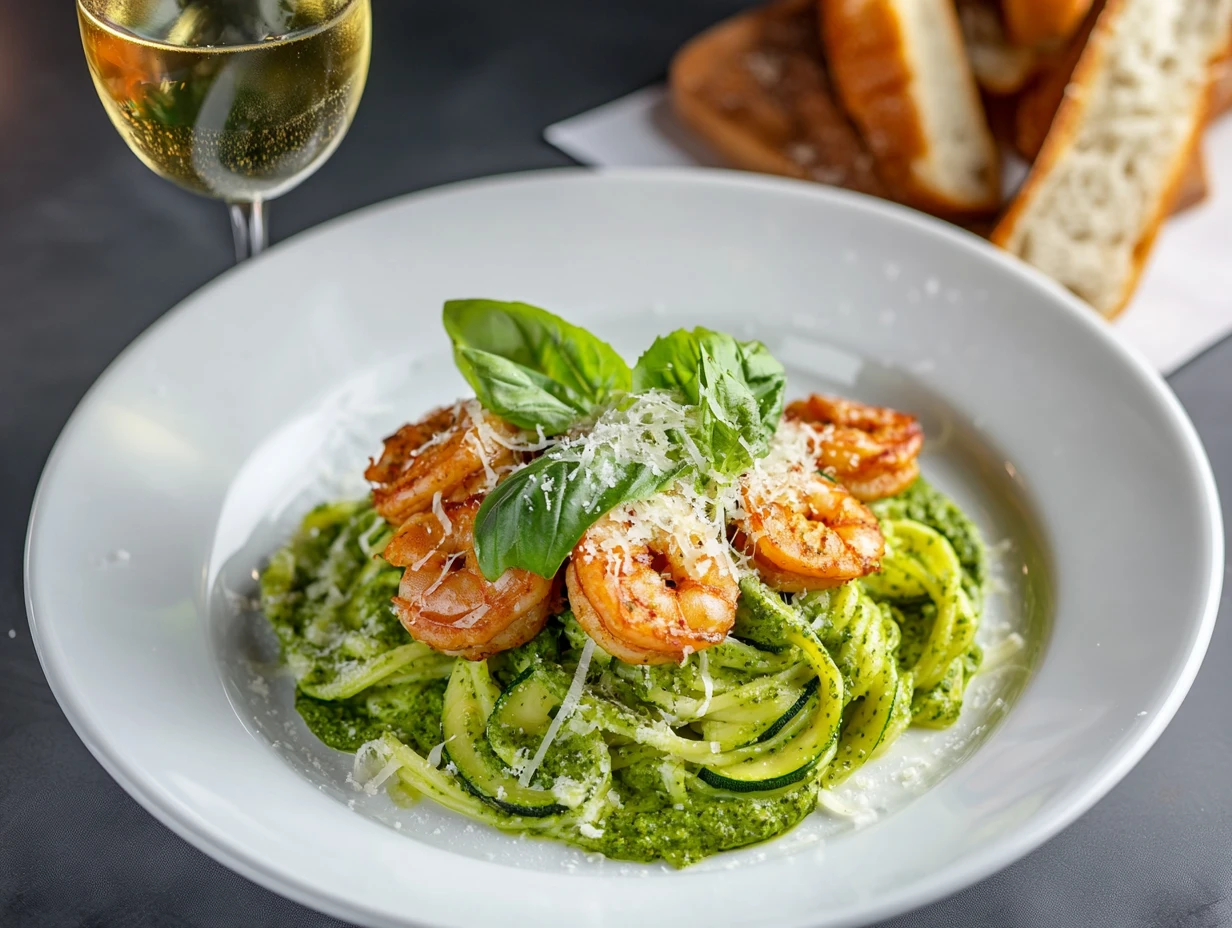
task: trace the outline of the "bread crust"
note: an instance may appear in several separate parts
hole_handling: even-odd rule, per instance
[[[997,97],[1009,97],[1020,92],[1032,79],[1041,65],[1041,54],[1038,48],[1014,45],[1006,34],[1003,17],[998,0],[956,0],[955,4],[973,73],[982,91]]]
[[[1034,83],[1020,95],[1015,116],[1015,148],[1028,162],[1033,162],[1039,154],[1070,83],[1104,5],[1103,0],[1096,0],[1090,9],[1086,18],[1065,48],[1040,73]]]
[[[1211,81],[1211,86],[1208,92],[1208,119],[1213,120],[1232,110],[1232,44],[1230,44],[1218,58],[1211,65],[1212,74]]]
[[[1128,0],[1107,0],[1094,23],[1076,66],[1062,94],[1062,101],[1026,181],[990,236],[991,242],[1006,249],[1021,220],[1050,173],[1064,158],[1081,124],[1090,101],[1089,95],[1094,79],[1104,63],[1117,20]],[[1206,92],[1197,95],[1191,117],[1189,133],[1168,167],[1160,192],[1149,215],[1143,219],[1131,256],[1131,266],[1119,293],[1100,310],[1106,317],[1113,318],[1121,312],[1133,294],[1163,220],[1173,207],[1188,167],[1199,146],[1208,106],[1209,84]]]
[[[688,42],[673,59],[669,73],[670,98],[680,119],[710,143],[734,167],[827,183],[883,197],[889,193],[878,173],[872,153],[842,109],[832,89],[823,60],[815,0],[780,0],[725,20]]]
[[[1068,45],[1040,74],[1034,83],[1018,97],[1014,119],[1014,147],[1025,160],[1032,162],[1037,158],[1073,78],[1076,67],[1104,4],[1102,0],[1097,0],[1090,7],[1085,20]],[[1174,215],[1201,203],[1210,195],[1206,165],[1199,140],[1194,144],[1178,183],[1171,211]],[[1232,108],[1232,58],[1226,53],[1212,65],[1212,86],[1209,107],[1212,116],[1224,108]]]
[[[1007,33],[1013,44],[1029,47],[1065,40],[1072,36],[1082,23],[1092,4],[1092,0],[1002,0],[1002,10]]]
[[[998,207],[1000,196],[996,151],[985,121],[983,129],[991,162],[986,195],[975,202],[960,201],[922,181],[914,167],[928,156],[932,143],[928,138],[916,89],[906,37],[896,4],[903,0],[820,0],[822,31],[827,58],[841,100],[864,136],[879,165],[879,171],[899,199],[929,213],[963,219],[992,212]],[[975,82],[965,58],[953,66],[966,68],[971,100],[966,101],[984,122]],[[955,47],[964,47],[956,14],[936,26],[952,30]]]
[[[1178,200],[1178,194],[1186,172],[1196,153],[1200,153],[1201,137],[1207,121],[1207,94],[1201,94],[1198,99],[1190,133],[1178,157],[1174,160],[1155,210],[1147,220],[1134,248],[1131,269],[1116,303],[1104,312],[1105,317],[1111,319],[1119,315],[1125,308],[1132,298],[1164,221],[1173,210]]]
[[[1176,215],[1203,203],[1209,197],[1210,189],[1207,165],[1201,144],[1202,134],[1201,131],[1194,133],[1191,143],[1191,148],[1176,186],[1175,194],[1169,210],[1170,215]]]

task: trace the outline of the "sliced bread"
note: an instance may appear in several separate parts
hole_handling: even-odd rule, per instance
[[[1006,31],[1011,41],[1018,46],[1033,47],[1066,40],[1078,29],[1092,4],[1092,0],[1001,0]]]
[[[839,96],[876,157],[880,174],[898,198],[928,212],[959,218],[976,216],[996,210],[1000,200],[999,156],[983,110],[976,82],[968,64],[953,0],[823,0],[821,7],[826,56]]]
[[[956,7],[971,67],[977,82],[982,89],[992,95],[1005,96],[1019,92],[1035,74],[1040,62],[1040,55],[1034,47],[1015,45],[1007,35],[1000,8],[995,0],[956,0]]]
[[[1194,135],[1185,165],[1177,184],[1169,212],[1174,215],[1203,203],[1210,195],[1210,188],[1207,166],[1201,143],[1201,132]]]
[[[1064,51],[1052,59],[1030,86],[1017,99],[1014,117],[1014,148],[1030,163],[1036,159],[1066,94],[1075,70],[1103,6],[1102,0],[1097,0],[1086,20],[1072,38]],[[1177,213],[1203,202],[1209,194],[1206,164],[1199,142],[1195,139],[1191,154],[1178,184],[1171,211]],[[1215,77],[1232,71],[1226,67],[1228,59],[1224,56],[1212,65],[1212,112],[1215,111],[1219,82]],[[1232,80],[1228,80],[1228,91],[1232,94]]]
[[[1232,0],[1109,0],[1100,13],[1028,179],[991,236],[993,241],[1062,283],[1108,317],[1120,311],[1131,296],[1161,224],[1171,205],[1206,118],[1210,65],[1227,46],[1232,26]]]
[[[1018,98],[1015,119],[1015,148],[1028,162],[1033,162],[1038,155],[1064,97],[1104,5],[1103,0],[1097,0],[1085,20],[1060,53],[1054,56],[1040,72],[1037,78]]]
[[[876,171],[874,157],[835,98],[822,57],[816,0],[780,0],[726,20],[691,40],[672,60],[669,79],[671,98],[679,118],[712,145],[734,167],[812,180],[881,196],[887,193]]]
[[[1209,119],[1214,119],[1232,110],[1232,48],[1227,48],[1212,65],[1211,86],[1209,93]]]

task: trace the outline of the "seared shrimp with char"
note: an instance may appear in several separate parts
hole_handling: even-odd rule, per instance
[[[784,419],[807,423],[816,429],[816,459],[819,466],[834,477],[862,501],[871,501],[894,495],[906,489],[919,475],[918,458],[924,439],[923,430],[915,417],[889,408],[872,406],[846,399],[815,393],[807,398],[788,404]]]
[[[411,516],[432,508],[436,498],[446,502],[455,502],[489,490],[518,462],[518,453],[514,449],[519,433],[515,427],[485,410],[474,400],[435,410],[419,422],[407,424],[385,440],[382,455],[365,470],[365,477],[373,486],[373,500],[376,508],[392,525],[400,525]]]
[[[391,565],[405,568],[394,607],[402,624],[414,638],[439,651],[477,661],[522,644],[536,636],[559,607],[558,583],[521,569],[509,569],[494,581],[487,581],[478,567],[474,548],[473,523],[482,501],[476,496],[464,501],[444,504],[436,511],[411,515],[387,545],[383,556]]]
[[[604,651],[630,664],[679,663],[693,653],[723,642],[734,623],[739,589],[730,561],[714,553],[727,543],[699,518],[695,525],[676,523],[672,532],[657,526],[638,525],[637,505],[616,510],[597,521],[576,545],[565,577],[571,606],[577,622]]]
[[[785,421],[776,434],[769,457],[741,479],[743,510],[737,519],[734,543],[751,557],[758,572],[769,585],[783,592],[799,592],[836,586],[878,571],[885,545],[876,516],[842,485],[816,471],[813,461],[811,428]]]

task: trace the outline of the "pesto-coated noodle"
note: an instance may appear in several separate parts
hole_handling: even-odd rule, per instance
[[[357,752],[356,777],[405,803],[423,797],[498,829],[550,837],[616,858],[687,865],[707,856],[779,836],[818,807],[821,790],[833,790],[891,746],[909,726],[944,727],[955,721],[982,654],[974,641],[983,605],[984,553],[977,531],[954,503],[920,478],[895,496],[864,505],[813,479],[774,499],[802,529],[795,562],[762,569],[758,521],[748,519],[740,487],[773,488],[781,475],[818,473],[822,434],[797,421],[780,428],[782,371],[761,347],[702,330],[666,336],[652,349],[657,365],[698,366],[697,380],[634,369],[631,378],[614,368],[620,359],[597,348],[565,358],[539,342],[513,344],[505,361],[482,360],[501,346],[478,328],[467,376],[482,379],[484,365],[502,372],[491,403],[527,404],[516,421],[533,421],[533,408],[551,409],[560,452],[541,433],[509,434],[527,456],[515,493],[490,489],[474,520],[474,549],[463,569],[445,557],[437,590],[459,589],[493,604],[530,570],[552,579],[562,551],[590,559],[588,586],[570,581],[567,597],[554,593],[543,629],[517,648],[484,639],[476,622],[443,623],[434,636],[467,635],[466,647],[414,641],[417,617],[408,585],[391,539],[413,529],[386,523],[369,501],[326,504],[312,511],[286,547],[273,556],[261,579],[263,605],[298,683],[297,707],[311,730],[333,748]],[[632,382],[636,397],[596,390],[593,407],[576,386],[591,355],[600,359],[608,383]],[[430,512],[400,518],[429,540],[458,530],[454,509],[437,501]],[[848,550],[855,531],[874,535],[856,564]],[[826,568],[827,551],[847,559],[838,575]],[[883,467],[916,468],[914,456],[901,455]],[[550,333],[552,317],[542,313],[528,322]],[[598,423],[603,442],[587,445],[586,430]],[[484,321],[505,305],[483,302]],[[574,386],[553,385],[554,368]]]

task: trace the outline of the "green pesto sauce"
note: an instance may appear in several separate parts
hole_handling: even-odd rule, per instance
[[[975,603],[978,610],[987,573],[986,551],[978,530],[956,503],[921,477],[904,491],[896,496],[873,503],[871,507],[880,519],[911,519],[933,528],[950,542],[964,570],[964,587]]]
[[[273,557],[260,582],[264,609],[281,642],[283,656],[300,683],[295,706],[308,727],[325,745],[350,752],[389,732],[424,757],[442,741],[441,718],[450,660],[439,655],[374,680],[346,698],[313,698],[351,679],[365,680],[384,654],[412,642],[389,606],[402,574],[376,555],[389,533],[368,502],[323,505],[310,513],[290,543]],[[652,752],[613,766],[608,806],[587,835],[573,826],[552,832],[570,844],[618,859],[647,862],[661,860],[682,868],[717,853],[769,840],[790,830],[816,808],[821,773],[775,792],[734,794],[699,785],[697,778]],[[900,667],[912,667],[921,657],[937,611],[931,602],[886,599],[857,627],[817,630],[851,686],[861,680],[859,664],[845,654],[877,646],[897,655]],[[964,570],[964,585],[978,610],[986,570],[984,548],[974,527],[953,502],[920,479],[900,496],[873,505],[880,518],[912,518],[937,530],[951,542]],[[702,684],[700,662],[634,668],[594,651],[589,684],[614,701],[659,719],[646,703],[694,698]],[[565,689],[587,638],[568,612],[552,620],[532,642],[490,659],[491,678],[504,690],[531,666],[550,668],[558,689]],[[728,653],[725,666],[711,659],[709,674],[733,687],[777,671],[792,661],[780,622],[742,604],[734,634],[749,644],[746,667],[739,653]],[[978,646],[950,665],[940,685],[914,695],[910,709],[914,723],[937,728],[952,723],[961,709],[964,690],[980,659]],[[582,782],[594,768],[594,747],[603,753],[600,730],[565,732],[553,746],[534,781],[540,785],[562,775]],[[530,753],[539,741],[525,732],[511,732],[506,749]],[[747,705],[787,698],[785,686],[769,686]],[[815,596],[816,616],[822,617],[831,593]],[[492,810],[494,825],[505,814]],[[846,707],[849,718],[859,701]]]
[[[621,797],[622,807],[609,812],[603,824],[603,834],[597,838],[578,837],[574,843],[590,851],[600,852],[611,858],[645,862],[664,860],[675,867],[684,867],[712,855],[766,841],[791,829],[816,808],[818,785],[813,777],[796,787],[768,794],[712,795],[691,791],[676,801],[663,790],[661,774],[655,765],[639,764],[613,772],[613,789]]]
[[[880,519],[911,519],[933,528],[950,542],[963,570],[963,587],[975,607],[977,620],[982,611],[984,586],[987,578],[987,554],[979,531],[956,503],[921,477],[898,496],[873,503],[871,507]],[[974,644],[967,654],[954,660],[940,683],[930,689],[915,691],[912,702],[912,722],[925,727],[942,728],[954,723],[960,714],[967,683],[978,669],[983,657],[982,649]],[[899,667],[905,669],[914,666],[922,656],[936,617],[936,606],[928,600],[906,600],[889,602],[892,614],[901,632],[898,660]]]
[[[398,646],[411,642],[392,610],[390,600],[396,594],[402,572],[374,554],[387,534],[383,521],[365,501],[320,505],[309,514],[287,546],[276,553],[260,578],[263,611],[279,637],[283,656],[302,687],[322,687]]]
[[[358,696],[343,700],[328,701],[315,699],[300,692],[296,697],[296,708],[312,733],[324,743],[337,750],[353,753],[364,743],[390,732],[420,753],[426,754],[435,745],[441,743],[441,715],[445,680],[426,683],[374,688]]]
[[[307,692],[334,682],[342,675],[362,668],[392,649],[412,642],[389,607],[402,573],[374,554],[383,541],[384,523],[365,501],[324,504],[310,512],[288,545],[275,554],[260,580],[264,612],[279,637],[283,658],[297,677],[296,709],[314,735],[332,748],[349,752],[388,731],[419,751],[426,751],[440,741],[440,718],[444,679],[371,685],[349,699],[316,699]]]

